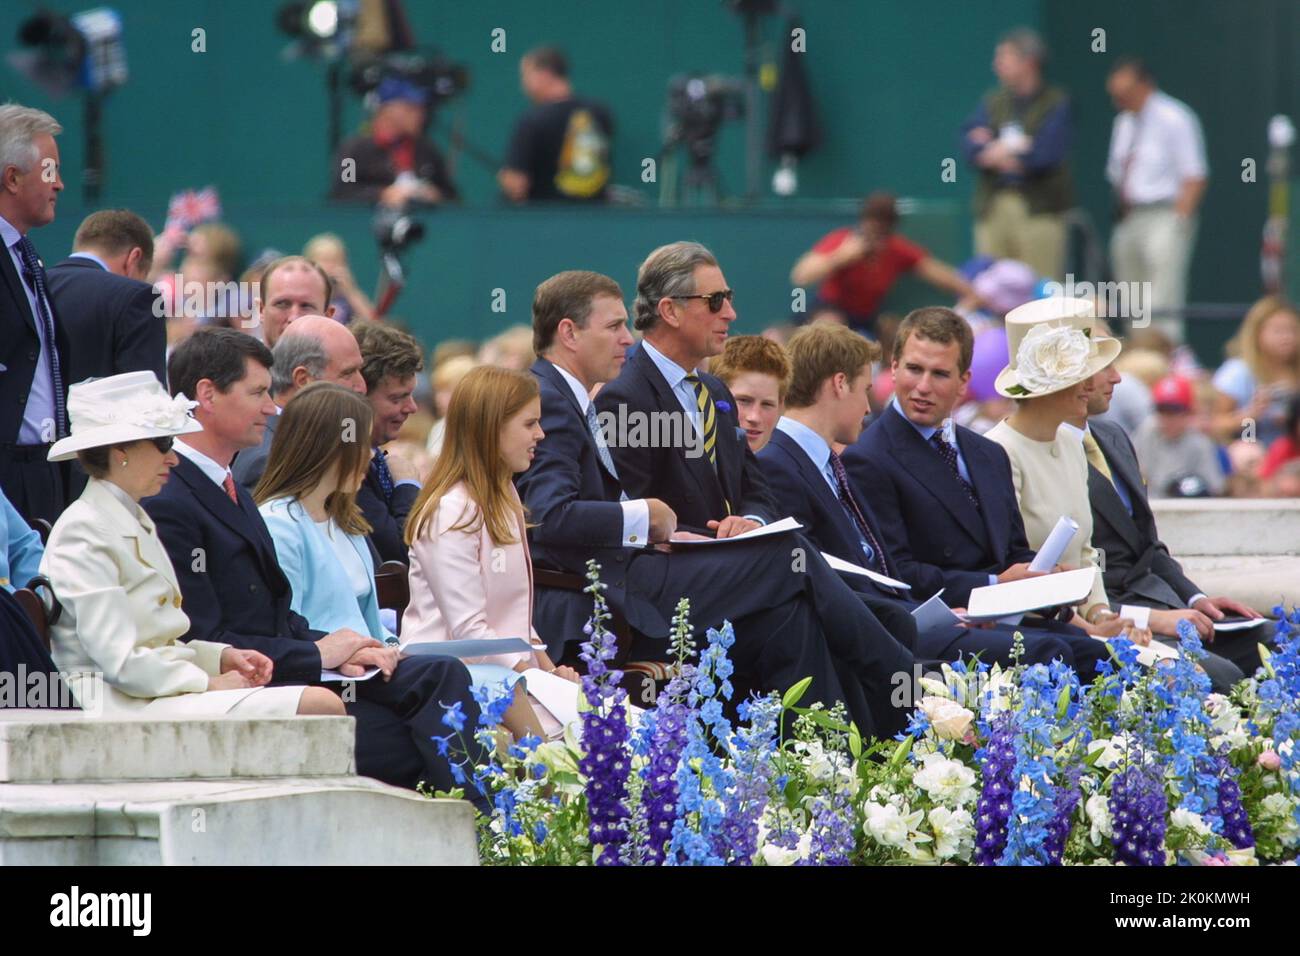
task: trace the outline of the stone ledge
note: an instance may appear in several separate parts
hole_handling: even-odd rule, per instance
[[[354,721],[348,717],[239,718],[234,716],[169,719],[106,719],[69,711],[0,710],[0,783],[14,783],[343,776],[354,773]]]
[[[365,778],[341,776],[213,781],[202,780],[74,784],[0,784],[0,865],[477,865],[473,807],[461,800],[433,800]]]
[[[1181,560],[1186,556],[1300,556],[1300,499],[1224,499],[1156,499],[1151,502],[1160,536],[1175,557]]]
[[[1211,596],[1227,596],[1242,602],[1262,613],[1271,615],[1273,607],[1281,603],[1289,609],[1300,604],[1300,558],[1270,555],[1216,556],[1193,556],[1180,556],[1180,562],[1187,577]]]

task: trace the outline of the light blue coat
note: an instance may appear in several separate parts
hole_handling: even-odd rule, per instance
[[[0,586],[11,592],[26,585],[30,579],[38,573],[44,550],[38,533],[33,530],[2,493],[0,493]]]
[[[381,626],[374,577],[374,564],[365,537],[358,535],[347,536],[366,567],[370,580],[370,590],[363,596],[357,599],[346,571],[339,561],[331,542],[298,501],[288,498],[277,498],[262,504],[259,510],[274,541],[278,561],[292,588],[291,608],[306,619],[313,629],[329,632],[346,627],[384,642],[392,636]]]

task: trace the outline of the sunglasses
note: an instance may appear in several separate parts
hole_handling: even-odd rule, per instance
[[[167,454],[172,450],[174,443],[174,436],[163,436],[149,439],[161,454]]]
[[[702,299],[706,301],[710,312],[715,314],[720,312],[724,302],[732,302],[735,291],[729,289],[706,294],[678,295],[671,297],[677,299]]]

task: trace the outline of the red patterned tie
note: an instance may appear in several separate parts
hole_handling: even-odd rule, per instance
[[[236,487],[231,472],[227,471],[222,486],[225,491],[233,503],[237,506],[239,502]]]

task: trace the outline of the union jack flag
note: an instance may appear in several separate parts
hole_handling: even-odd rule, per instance
[[[210,186],[200,190],[188,190],[174,194],[170,200],[165,231],[187,231],[202,223],[219,219],[221,215],[221,206],[219,196],[215,187]]]

